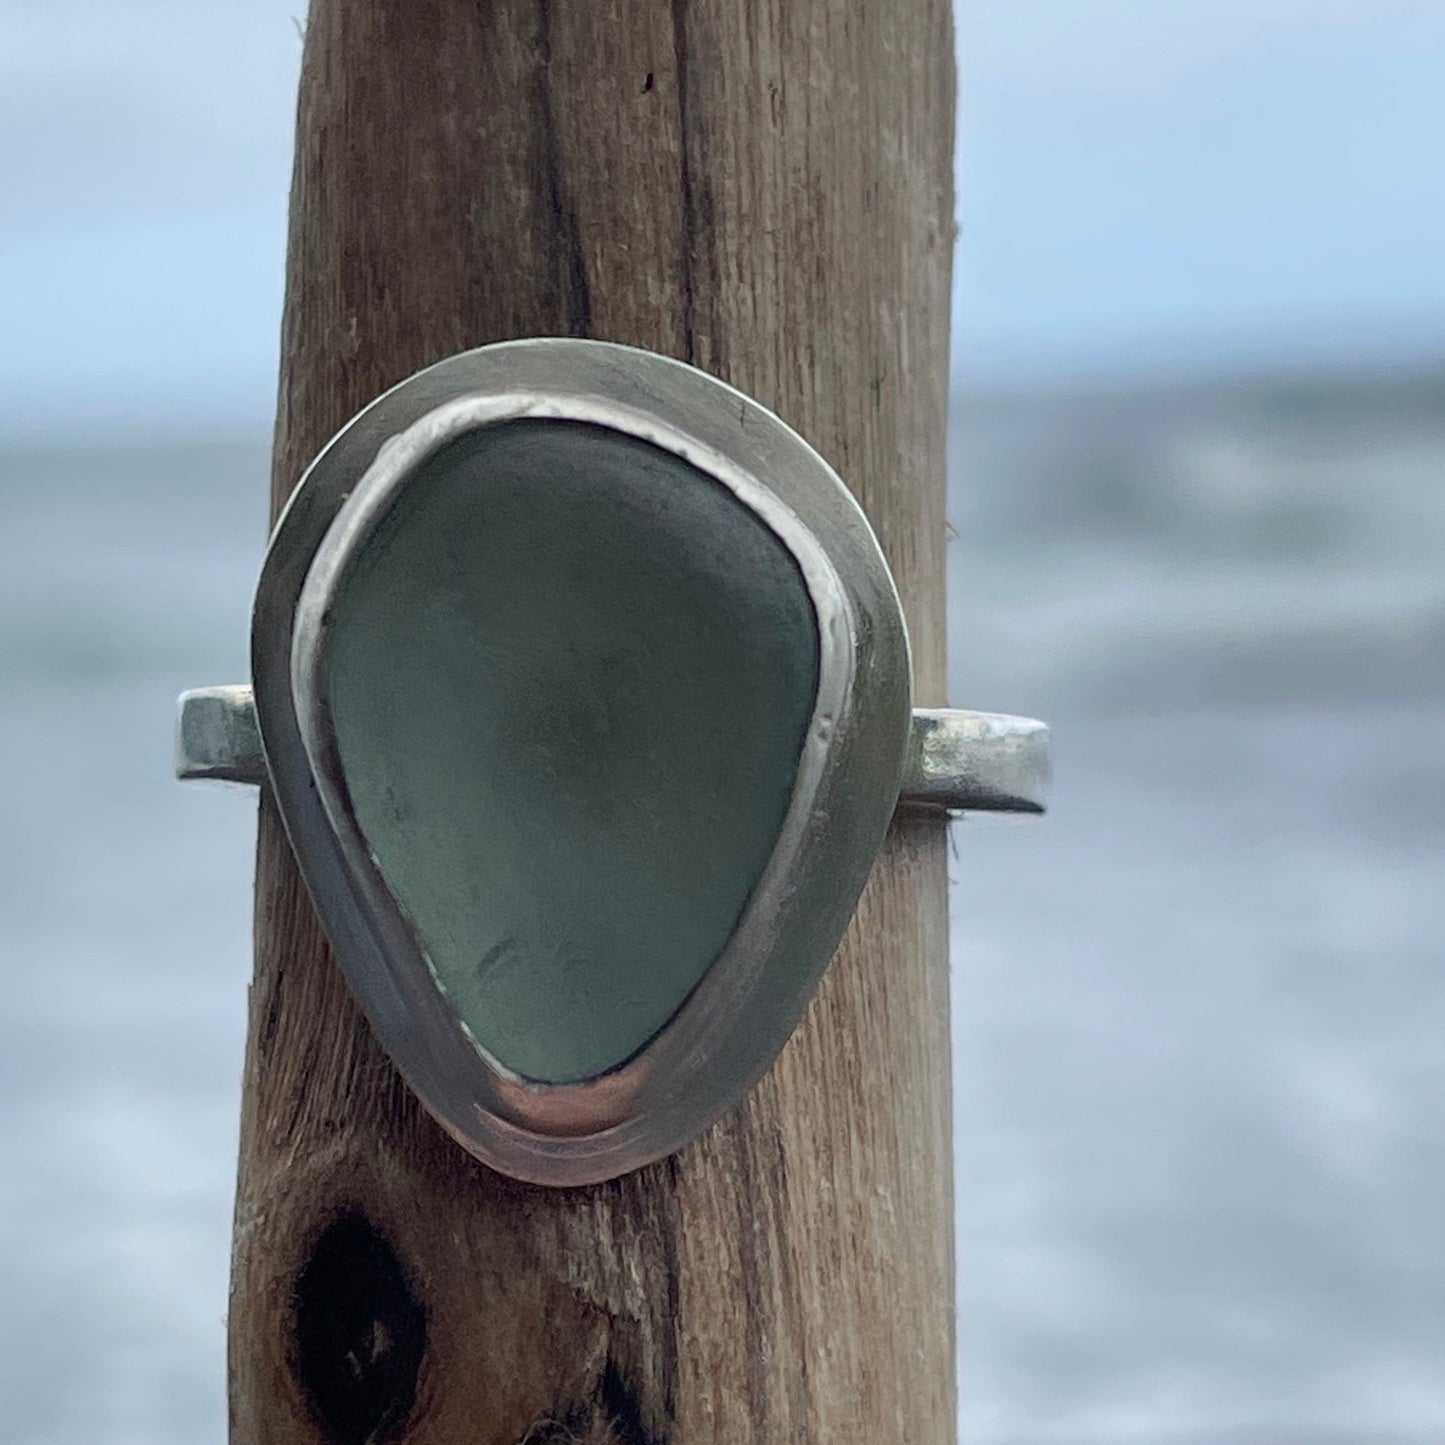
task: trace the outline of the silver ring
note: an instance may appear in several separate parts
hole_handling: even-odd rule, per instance
[[[999,812],[1041,814],[1045,811],[1049,776],[1049,738],[1047,725],[1029,718],[951,709],[913,709],[907,758],[900,786],[899,807],[950,812]],[[175,776],[182,781],[212,781],[260,787],[269,781],[251,685],[230,684],[187,690],[178,699],[175,757]]]
[[[838,944],[896,808],[1042,812],[1048,776],[1048,730],[1031,719],[912,707],[910,658],[901,605],[877,540],[843,482],[804,440],[760,405],[706,374],[661,356],[603,343],[552,339],[508,342],[451,358],[404,381],[351,420],[309,467],[272,537],[253,607],[252,685],[198,689],[181,697],[176,774],[270,787],[332,948],[382,1044],[438,1122],[482,1162],[519,1179],[562,1186],[608,1179],[677,1150],[753,1084],[788,1038]]]

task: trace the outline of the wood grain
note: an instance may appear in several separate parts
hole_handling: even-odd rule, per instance
[[[235,1441],[516,1445],[522,1442],[941,1444],[955,1435],[944,828],[924,818],[896,823],[848,935],[804,1023],[752,1096],[678,1157],[606,1186],[560,1193],[513,1185],[468,1160],[413,1102],[359,1016],[322,939],[273,808],[262,798],[257,867],[256,956],[246,1071],[230,1326],[232,1428]],[[279,510],[309,458],[365,401],[419,367],[465,347],[522,335],[583,335],[644,346],[689,360],[758,397],[813,441],[857,493],[879,532],[906,604],[921,705],[943,696],[943,459],[952,215],[953,58],[949,0],[312,0],[301,81],[272,502]]]

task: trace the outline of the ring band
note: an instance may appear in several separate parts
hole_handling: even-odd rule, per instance
[[[951,812],[981,811],[1043,814],[1050,773],[1048,728],[1037,720],[1006,715],[947,709],[915,709],[899,799],[900,807]],[[245,785],[263,785],[267,779],[266,761],[250,685],[204,687],[182,693],[178,707],[175,772],[179,780],[210,780]]]

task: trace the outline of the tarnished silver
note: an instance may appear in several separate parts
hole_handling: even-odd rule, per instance
[[[571,1185],[611,1178],[680,1148],[753,1083],[787,1040],[836,948],[897,807],[1041,812],[1048,773],[1046,728],[1031,720],[911,707],[911,668],[902,608],[878,543],[857,504],[825,461],[777,417],[724,383],[669,358],[603,343],[550,339],[505,343],[450,358],[405,381],[366,408],[333,439],[303,477],[272,538],[253,609],[252,685],[202,689],[181,697],[177,775],[267,785],[272,790],[325,931],[373,1028],[412,1088],[446,1129],[474,1155],[505,1174],[542,1184]],[[817,696],[782,830],[729,942],[671,1018],[621,1066],[577,1083],[543,1083],[518,1076],[487,1054],[439,991],[418,936],[390,891],[360,829],[341,771],[327,700],[327,610],[346,565],[420,466],[441,447],[471,432],[517,420],[568,423],[584,466],[589,427],[606,427],[682,459],[727,490],[769,528],[795,558],[816,615],[820,660]]]
[[[950,709],[914,709],[908,755],[899,795],[899,806],[952,812],[985,811],[1041,814],[1045,811],[1050,774],[1048,726],[1034,719]],[[256,720],[252,689],[244,684],[193,689],[181,694],[178,705],[175,772],[179,780],[212,780],[258,787],[267,781],[266,761]]]
[[[175,776],[180,780],[211,780],[257,786],[266,782],[266,761],[255,710],[253,689],[247,684],[234,684],[188,690],[179,697],[175,749]]]
[[[1049,733],[1046,724],[1030,718],[956,710],[920,709],[913,712],[908,761],[900,793],[900,805],[954,811],[997,811],[1041,814],[1045,811],[1050,775]]]

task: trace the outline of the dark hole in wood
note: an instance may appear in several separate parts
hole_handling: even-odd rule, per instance
[[[641,1406],[636,1393],[626,1380],[614,1361],[609,1360],[601,1381],[599,1395],[601,1406],[610,1420],[616,1439],[624,1445],[665,1445],[664,1441],[653,1436],[644,1423]]]
[[[667,1437],[650,1434],[643,1421],[641,1407],[635,1393],[624,1379],[615,1362],[608,1360],[594,1398],[558,1409],[532,1425],[519,1445],[666,1445]]]
[[[655,87],[655,77],[653,72],[647,72],[642,90],[644,94],[651,93]]]
[[[426,1339],[425,1312],[412,1295],[393,1247],[363,1216],[349,1212],[332,1223],[321,1236],[296,1280],[295,1323],[299,1379],[321,1425],[334,1445],[379,1445],[397,1439],[411,1412]]]

